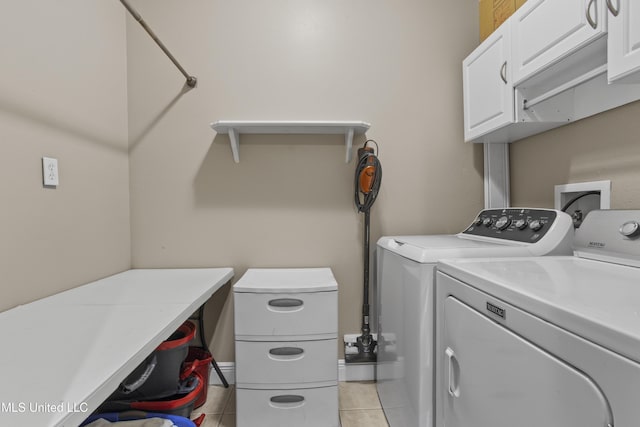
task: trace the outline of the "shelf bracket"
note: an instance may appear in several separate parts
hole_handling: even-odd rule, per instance
[[[351,162],[352,156],[353,138],[355,133],[353,128],[350,128],[346,130],[345,135],[345,140],[346,152],[345,161],[347,164]]]
[[[235,128],[229,128],[228,133],[230,141],[230,144],[234,161],[235,163],[239,163],[240,162],[239,153],[239,133],[237,129]]]

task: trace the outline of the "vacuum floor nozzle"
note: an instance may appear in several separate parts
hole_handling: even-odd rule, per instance
[[[352,336],[345,336],[344,346],[345,354],[345,363],[375,363],[377,359],[376,348],[377,343],[374,336],[370,334],[367,335],[362,335],[355,337],[355,341]]]

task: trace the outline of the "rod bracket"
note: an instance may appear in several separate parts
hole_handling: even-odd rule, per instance
[[[187,86],[194,88],[197,86],[197,78],[194,76],[188,76],[186,82]]]

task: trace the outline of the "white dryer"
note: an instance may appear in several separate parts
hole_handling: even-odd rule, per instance
[[[437,265],[437,361],[436,422],[438,426],[457,427],[483,426],[500,427],[528,427],[551,426],[574,427],[637,427],[640,423],[640,236],[640,210],[622,211],[591,211],[575,234],[575,256],[461,260],[445,260]]]
[[[378,394],[390,427],[432,427],[434,418],[434,324],[435,320],[434,291],[434,272],[437,261],[442,258],[461,258],[550,255],[570,254],[573,235],[572,219],[565,213],[546,209],[509,208],[482,210],[471,225],[461,233],[452,235],[410,236],[382,237],[377,244],[377,281],[376,310],[378,317],[378,342],[376,374]]]

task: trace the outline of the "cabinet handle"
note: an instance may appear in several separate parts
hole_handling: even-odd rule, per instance
[[[500,70],[500,76],[504,83],[507,84],[506,72],[507,62],[508,61],[505,61],[502,66]]]
[[[591,15],[591,9],[594,4],[595,4],[596,0],[590,0],[586,10],[586,16],[588,23],[592,26],[593,30],[597,28],[597,8],[596,11],[596,20],[593,19]]]
[[[448,392],[452,397],[456,398],[460,396],[459,383],[460,367],[455,354],[451,348],[447,348],[445,352],[447,357],[448,373]]]
[[[609,10],[615,18],[616,17],[617,17],[620,11],[620,5],[619,0],[617,0],[618,7],[614,7],[613,4],[612,0],[606,0],[607,6]]]

